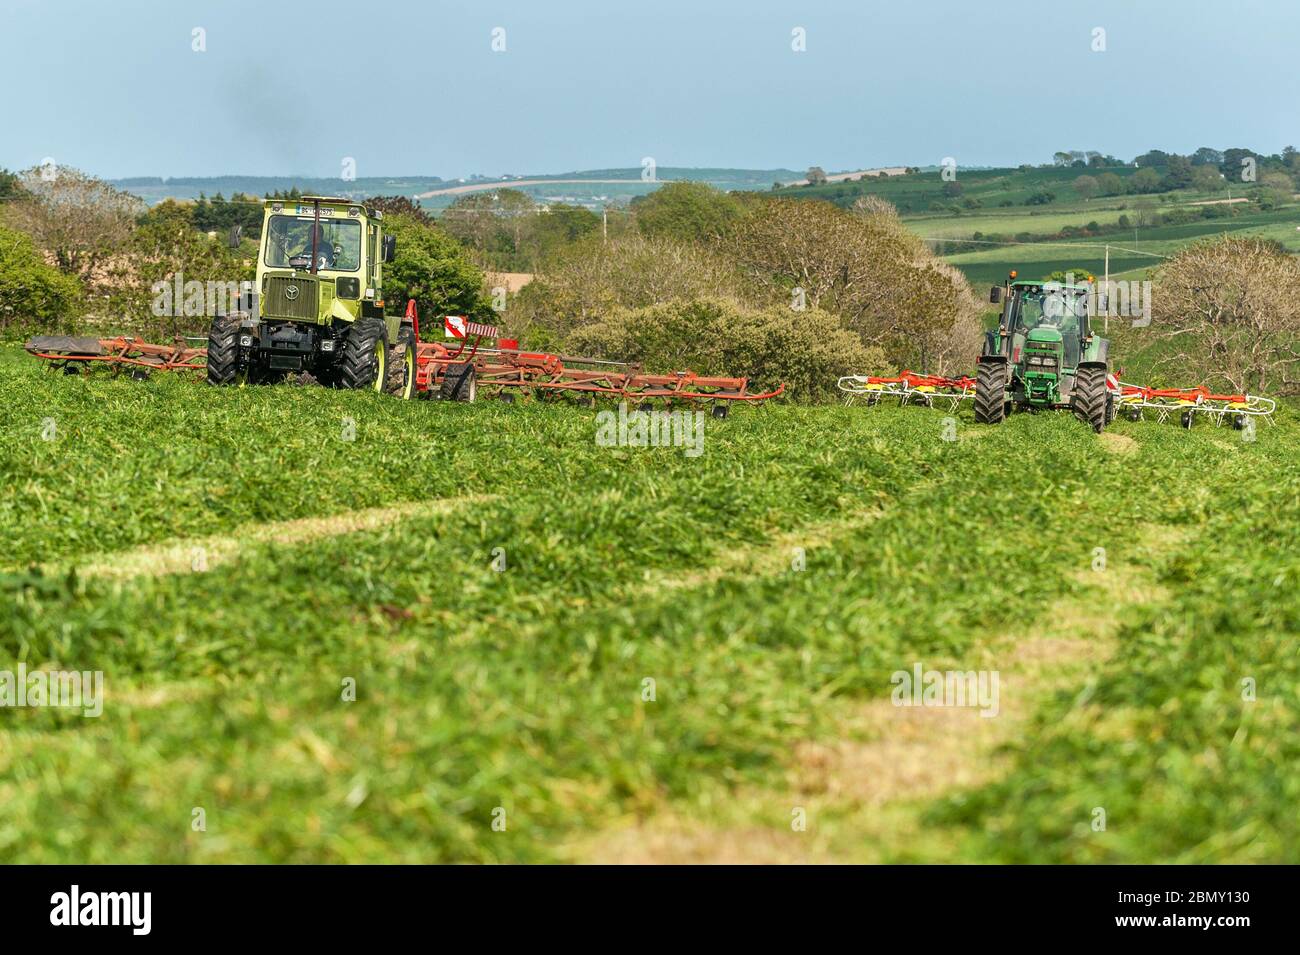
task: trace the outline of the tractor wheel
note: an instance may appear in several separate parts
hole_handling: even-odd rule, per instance
[[[399,331],[396,342],[389,350],[387,364],[387,382],[384,391],[405,400],[409,400],[414,396],[416,385],[416,345],[413,329],[404,325]]]
[[[1189,409],[1182,412],[1180,418],[1180,423],[1183,428],[1189,430],[1192,428],[1194,420],[1194,412]]]
[[[235,316],[217,316],[211,323],[208,339],[207,354],[207,376],[209,383],[216,385],[229,385],[238,383],[241,370],[239,360],[239,319]]]
[[[978,423],[995,424],[1002,422],[1006,415],[1006,367],[1002,362],[980,362],[978,367],[974,405],[975,419]]]
[[[441,385],[440,396],[443,400],[452,400],[464,402],[473,402],[476,398],[476,382],[473,364],[469,362],[447,365]]]
[[[1106,370],[1104,366],[1080,367],[1077,372],[1072,400],[1072,409],[1075,415],[1085,422],[1097,433],[1101,433],[1108,421],[1107,412],[1107,400],[1109,396],[1106,384]]]
[[[365,317],[356,321],[348,333],[341,353],[335,366],[335,375],[331,376],[337,387],[347,389],[367,389],[381,391],[387,379],[388,349],[386,325],[378,317]]]
[[[1114,395],[1108,390],[1106,395],[1105,414],[1105,425],[1108,426],[1114,421],[1118,413]]]

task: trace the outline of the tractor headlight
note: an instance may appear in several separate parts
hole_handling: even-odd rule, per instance
[[[243,347],[250,347],[253,343],[253,339],[251,334],[244,334],[240,336],[240,345]]]

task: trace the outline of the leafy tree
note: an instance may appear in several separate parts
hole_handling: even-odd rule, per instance
[[[24,193],[18,175],[0,167],[0,200],[18,197]]]
[[[1186,188],[1192,185],[1193,179],[1193,168],[1189,158],[1177,155],[1171,155],[1168,159],[1166,174],[1162,182],[1162,188],[1169,190]]]
[[[63,331],[78,311],[82,300],[82,284],[76,279],[47,264],[30,237],[22,233],[0,227],[0,330],[7,332],[19,330]]]
[[[632,201],[631,207],[634,212],[638,229],[644,236],[666,238],[684,242],[710,241],[725,235],[741,215],[741,206],[735,198],[704,183],[692,182],[672,182],[645,196],[638,197]]]
[[[838,314],[845,326],[859,333],[866,344],[880,346],[896,365],[926,366],[940,373],[968,367],[976,359],[979,305],[962,275],[932,254],[919,239],[897,221],[884,216],[858,217],[826,202],[768,198],[756,203],[720,248],[753,281],[770,289],[772,295],[789,302],[796,289],[805,304]]]
[[[1190,158],[1192,165],[1197,166],[1211,165],[1216,166],[1220,165],[1223,161],[1223,153],[1217,149],[1203,146],[1194,151]]]
[[[1074,180],[1073,185],[1075,192],[1081,197],[1085,199],[1090,199],[1098,195],[1100,188],[1098,179],[1090,175],[1081,175]]]
[[[386,217],[390,215],[400,215],[424,225],[433,225],[435,221],[433,217],[421,207],[419,203],[405,196],[375,196],[364,200],[364,205],[374,210],[381,211]]]
[[[1050,204],[1056,198],[1055,194],[1048,190],[1044,189],[1038,189],[1025,200],[1026,205],[1043,205]]]
[[[1250,165],[1249,160],[1254,160],[1257,164],[1260,157],[1253,151],[1246,148],[1234,147],[1224,151],[1220,170],[1228,183],[1240,183],[1248,180],[1243,179],[1244,172]]]
[[[1137,167],[1144,168],[1154,166],[1164,166],[1168,164],[1170,154],[1158,149],[1153,149],[1135,158],[1134,163]]]
[[[1132,191],[1136,193],[1150,193],[1158,191],[1161,187],[1162,178],[1156,170],[1148,167],[1139,169],[1130,179]]]
[[[109,310],[135,327],[153,325],[166,335],[205,331],[211,318],[223,305],[221,299],[242,282],[255,278],[256,259],[227,247],[224,234],[213,239],[194,228],[192,206],[168,198],[141,216],[120,264],[112,270]],[[204,315],[184,315],[183,304],[172,297],[166,314],[156,314],[153,308],[159,283],[170,285],[179,277],[183,282],[198,281],[205,287]],[[214,283],[213,294],[207,295],[208,283]]]
[[[828,180],[826,174],[822,168],[818,166],[809,167],[806,177],[810,185],[824,185]]]
[[[1101,195],[1110,196],[1122,195],[1127,191],[1124,179],[1114,172],[1105,172],[1095,178]]]
[[[202,232],[218,232],[223,239],[232,226],[240,227],[243,236],[254,239],[260,238],[263,214],[263,202],[255,197],[236,192],[228,202],[218,193],[209,200],[201,195],[199,200],[194,204],[191,216],[194,227]]]
[[[964,187],[961,183],[954,180],[954,181],[945,182],[942,190],[945,197],[950,198],[955,198],[961,196],[964,191]]]
[[[410,297],[416,300],[423,329],[432,329],[438,317],[447,314],[465,315],[478,320],[491,321],[494,315],[490,301],[485,292],[483,273],[468,259],[462,246],[443,230],[400,214],[384,217],[385,232],[396,237],[397,248],[394,261],[384,266],[384,295],[390,311],[401,311]]]
[[[1202,164],[1195,167],[1192,174],[1192,187],[1201,191],[1217,191],[1225,185],[1217,164]]]

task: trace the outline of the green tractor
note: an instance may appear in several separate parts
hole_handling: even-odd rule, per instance
[[[977,422],[999,424],[1013,410],[1068,409],[1099,433],[1116,415],[1114,387],[1108,378],[1108,340],[1094,336],[1089,324],[1089,295],[1092,286],[1042,281],[1017,280],[1014,270],[1005,284],[991,288],[990,302],[1003,305],[998,328],[987,333],[978,365],[974,405]]]
[[[242,289],[237,311],[216,317],[211,324],[207,352],[207,378],[216,385],[276,382],[295,372],[306,372],[325,386],[388,392],[409,400],[416,387],[416,337],[411,321],[384,313],[382,265],[393,260],[396,237],[383,235],[382,212],[343,198],[266,199],[255,282]]]

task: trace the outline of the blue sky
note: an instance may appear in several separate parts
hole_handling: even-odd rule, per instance
[[[646,155],[662,166],[850,169],[892,164],[930,165],[952,155],[963,166],[1047,161],[1058,148],[1098,149],[1127,159],[1151,147],[1188,152],[1198,146],[1247,146],[1271,153],[1300,140],[1300,4],[1292,0],[922,0],[657,2],[374,0],[302,0],[0,0],[0,166],[23,169],[49,157],[103,176],[253,174],[338,176],[343,156],[354,157],[358,176],[505,174],[637,166]],[[795,27],[806,30],[806,53],[790,49]],[[492,30],[504,27],[506,52],[492,51]],[[193,29],[205,30],[206,52],[192,51]],[[1105,52],[1092,51],[1097,27],[1105,29]]]

